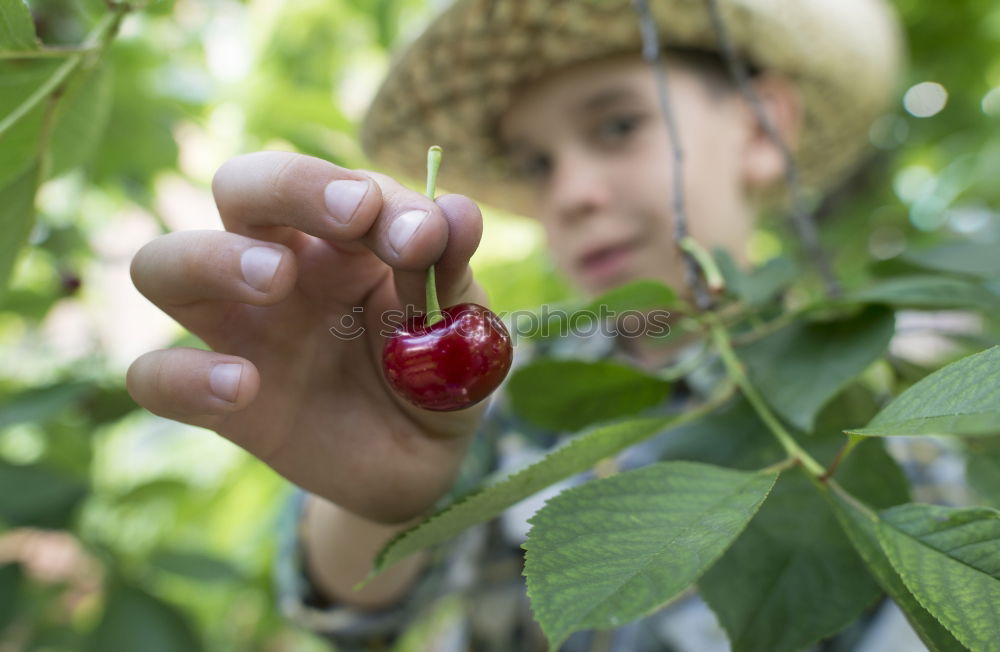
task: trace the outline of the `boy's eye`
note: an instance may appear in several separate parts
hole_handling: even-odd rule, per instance
[[[511,168],[515,176],[519,179],[525,181],[537,181],[545,178],[551,169],[551,162],[549,157],[542,154],[537,155],[519,156],[511,158]]]
[[[599,142],[609,144],[613,144],[622,140],[633,132],[640,125],[642,118],[637,115],[618,115],[609,118],[601,122],[596,129],[596,136]]]

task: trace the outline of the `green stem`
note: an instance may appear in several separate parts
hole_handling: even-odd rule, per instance
[[[779,473],[800,464],[800,460],[798,458],[789,456],[778,462],[760,470],[760,473],[764,474],[775,473]]]
[[[429,327],[443,319],[437,294],[434,264],[428,268],[425,287],[427,319],[426,323]],[[426,196],[433,201],[436,187],[437,178],[442,156],[442,150],[439,146],[435,145],[429,148],[427,156],[427,169]]]
[[[705,248],[690,236],[686,236],[679,243],[680,248],[693,256],[698,263],[704,275],[708,288],[714,293],[721,293],[725,288],[725,284],[723,276],[714,259]]]
[[[842,462],[846,459],[857,445],[867,438],[849,434],[848,440],[845,444],[838,452],[835,458],[819,479],[822,481],[826,481],[834,475]]]
[[[834,479],[830,479],[825,482],[826,486],[860,512],[866,517],[873,521],[878,521],[879,517],[877,513],[866,504],[862,502],[846,490]]]
[[[712,338],[729,375],[741,390],[756,412],[781,444],[789,456],[799,460],[807,471],[816,478],[822,478],[827,470],[803,449],[802,449],[767,405],[763,398],[747,376],[741,363],[732,349],[728,333],[713,313],[706,313],[705,319],[709,326]]]

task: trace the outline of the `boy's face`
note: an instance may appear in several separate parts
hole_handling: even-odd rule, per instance
[[[660,109],[655,78],[649,66],[636,56],[591,61],[552,75],[521,90],[499,125],[514,167],[533,191],[537,216],[546,230],[550,250],[559,268],[585,293],[596,294],[628,281],[646,278],[661,280],[679,290],[685,287],[680,255],[674,243],[673,172],[675,165],[665,122]],[[682,140],[689,233],[707,247],[722,246],[741,262],[751,227],[751,214],[746,194],[748,147],[755,123],[737,93],[713,89],[686,67],[670,64],[670,92]]]

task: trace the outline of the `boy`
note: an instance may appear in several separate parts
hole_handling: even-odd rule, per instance
[[[422,307],[425,270],[434,263],[442,305],[486,299],[467,266],[481,236],[481,214],[466,196],[446,195],[432,201],[383,174],[342,169],[319,160],[287,153],[263,152],[234,158],[218,171],[212,186],[226,232],[174,232],[149,244],[134,258],[133,279],[143,293],[206,342],[214,351],[176,350],[147,353],[129,368],[128,387],[137,401],[155,413],[212,429],[242,446],[307,492],[300,543],[313,596],[285,606],[347,648],[393,638],[409,623],[413,611],[474,560],[472,548],[488,558],[479,564],[500,578],[478,593],[488,617],[469,612],[452,627],[455,648],[535,650],[541,643],[521,602],[507,600],[510,588],[521,592],[517,551],[523,518],[515,514],[500,526],[510,541],[464,537],[451,548],[449,564],[433,563],[425,552],[394,566],[360,593],[352,591],[385,541],[426,514],[453,486],[480,428],[502,429],[501,401],[484,418],[485,404],[454,413],[432,413],[407,405],[389,391],[381,376],[380,314],[410,304]],[[441,144],[445,154],[441,185],[542,220],[555,263],[584,293],[595,294],[636,278],[654,278],[684,289],[683,267],[673,237],[671,147],[650,66],[641,60],[638,21],[627,0],[470,0],[457,3],[428,29],[390,73],[365,122],[364,143],[379,166],[420,178],[427,145]],[[857,164],[869,124],[886,105],[899,61],[895,18],[880,0],[733,0],[720,3],[735,44],[757,71],[753,84],[772,125],[794,150],[805,181],[828,189]],[[681,130],[690,234],[706,247],[722,246],[742,261],[756,201],[783,178],[784,154],[728,77],[717,55],[706,1],[673,0],[652,3],[666,45],[671,94]],[[715,628],[698,640],[704,608],[688,600],[663,613],[656,637],[634,626],[609,634],[575,636],[565,649],[588,649],[604,636],[609,649],[726,649]],[[627,342],[611,343],[609,353],[653,369],[667,363],[674,354]],[[355,339],[335,339],[328,329],[359,314],[366,331]],[[516,438],[500,441],[501,466],[526,456]]]

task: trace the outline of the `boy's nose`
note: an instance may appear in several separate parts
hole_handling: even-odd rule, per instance
[[[571,224],[602,213],[610,206],[612,196],[610,179],[604,166],[597,158],[578,153],[572,153],[560,157],[555,163],[547,192],[546,210],[550,217]]]

